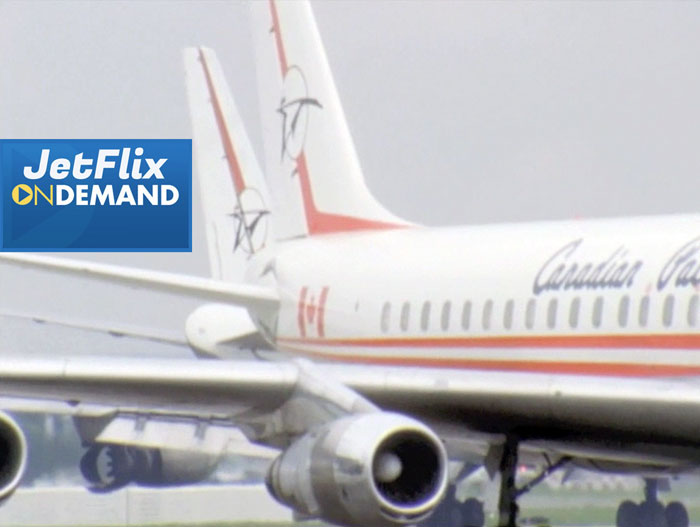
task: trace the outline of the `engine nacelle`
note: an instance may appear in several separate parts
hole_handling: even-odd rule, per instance
[[[97,492],[108,492],[121,488],[130,483],[152,487],[165,487],[182,485],[200,482],[209,477],[218,464],[219,456],[196,452],[135,447],[115,444],[103,444],[97,443],[90,446],[81,459],[80,468],[83,477],[92,484],[91,490]]]
[[[267,485],[270,492],[277,500],[302,514],[318,517],[326,521],[349,526],[391,526],[415,523],[428,516],[443,498],[447,487],[447,457],[441,441],[430,429],[416,420],[397,414],[382,412],[357,415],[342,418],[308,433],[295,442],[274,461],[268,472]]]
[[[15,420],[5,413],[0,412],[0,500],[5,500],[16,490],[25,471],[27,460],[27,448],[25,436]]]

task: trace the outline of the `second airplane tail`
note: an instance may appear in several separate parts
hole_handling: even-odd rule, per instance
[[[187,48],[184,53],[188,96],[193,130],[195,156],[205,223],[209,258],[212,277],[221,280],[237,282],[242,278],[250,256],[264,247],[274,239],[269,225],[270,215],[270,201],[263,175],[215,53],[208,48]]]

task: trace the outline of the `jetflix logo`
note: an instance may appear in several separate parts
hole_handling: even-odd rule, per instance
[[[191,250],[191,140],[1,140],[0,145],[0,168],[2,175],[2,248],[9,250],[105,250],[169,250],[176,251]]]

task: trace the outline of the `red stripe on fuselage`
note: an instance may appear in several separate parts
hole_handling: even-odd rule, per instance
[[[327,339],[321,338],[279,338],[277,342],[291,351],[332,361],[365,364],[443,368],[589,375],[637,377],[689,376],[700,375],[700,366],[669,364],[612,362],[591,362],[556,360],[508,360],[504,359],[419,357],[399,355],[362,355],[314,349],[321,346],[336,347],[393,348],[425,348],[442,349],[455,348],[476,349],[480,348],[525,349],[539,348],[552,349],[644,349],[700,351],[700,334],[652,334],[648,335],[583,335],[504,337],[392,338]]]
[[[565,348],[572,349],[576,348],[653,349],[679,349],[700,350],[700,334],[648,334],[644,335],[623,334],[619,335],[561,335],[470,337],[401,337],[309,339],[280,338],[279,341],[295,344],[380,348],[396,347],[419,348]]]
[[[700,375],[700,366],[603,362],[599,363],[591,362],[543,361],[435,358],[392,356],[363,356],[336,354],[291,347],[295,351],[305,355],[333,361],[357,364],[365,364],[390,366],[438,368],[478,370],[509,372],[540,373],[616,377],[675,377]]]
[[[219,101],[215,93],[210,71],[201,48],[199,51],[211,100],[214,109],[216,122],[224,149],[226,156],[230,174],[237,194],[243,192],[245,185],[240,166],[233,146],[233,142],[224,118],[222,109]]]

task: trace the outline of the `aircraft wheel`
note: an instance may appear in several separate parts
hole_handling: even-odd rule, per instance
[[[640,511],[641,507],[635,503],[627,499],[626,501],[622,502],[618,508],[616,518],[616,527],[639,527],[640,523]]]
[[[645,501],[640,504],[639,509],[639,521],[638,525],[641,527],[668,527],[666,516],[666,509],[662,504],[657,501]]]
[[[689,516],[686,508],[681,502],[670,502],[665,509],[665,515],[667,527],[689,527]]]
[[[463,527],[483,527],[485,523],[485,516],[483,503],[475,498],[468,498],[461,506],[463,522],[462,523]]]
[[[420,523],[420,527],[462,527],[462,512],[460,508],[462,504],[456,499],[452,487],[444,499],[427,519]]]
[[[483,507],[483,503],[475,498],[469,498],[463,503],[456,499],[453,492],[449,492],[448,495],[428,519],[421,523],[419,527],[483,527],[485,522],[485,516]]]

